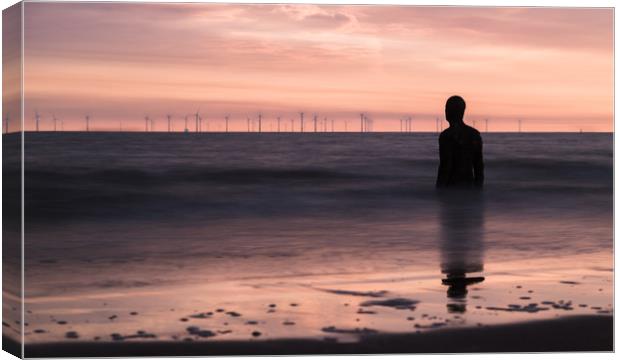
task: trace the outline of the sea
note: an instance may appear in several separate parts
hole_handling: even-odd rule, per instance
[[[613,308],[613,133],[483,133],[485,178],[483,190],[438,191],[435,186],[438,163],[438,135],[433,133],[236,133],[26,132],[24,136],[24,315],[26,344],[71,341],[220,341],[232,339],[322,338],[332,341],[355,341],[362,334],[425,331],[451,327],[480,326],[580,314],[612,314]],[[17,333],[19,318],[4,322],[5,331]],[[3,304],[5,313],[17,306],[16,298]],[[4,172],[16,175],[18,170],[6,165]]]

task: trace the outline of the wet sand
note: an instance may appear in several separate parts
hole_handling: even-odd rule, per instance
[[[145,356],[253,355],[322,354],[407,353],[519,352],[613,351],[613,316],[574,316],[549,320],[540,320],[507,325],[472,327],[453,329],[441,329],[420,333],[384,334],[361,335],[358,342],[341,342],[328,338],[321,340],[290,339],[274,340],[178,342],[167,341],[145,342],[103,342],[43,343],[26,346],[26,357]],[[12,341],[4,338],[3,341]]]

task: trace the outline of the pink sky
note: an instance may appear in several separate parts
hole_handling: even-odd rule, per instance
[[[436,116],[442,117],[445,98],[458,93],[469,103],[465,121],[484,131],[483,119],[490,118],[490,131],[514,131],[520,118],[526,131],[613,131],[613,9],[362,6],[66,3],[25,3],[25,129],[33,129],[35,109],[41,113],[41,129],[50,129],[52,114],[63,120],[66,131],[84,129],[84,113],[92,114],[91,129],[112,130],[120,128],[143,130],[145,114],[155,119],[156,130],[165,130],[165,113],[173,114],[175,131],[183,129],[183,116],[200,108],[209,130],[223,130],[223,115],[230,114],[231,130],[246,130],[247,117],[264,116],[263,130],[275,129],[275,118],[280,115],[288,130],[292,118],[298,131],[298,111],[304,111],[308,120],[317,112],[319,119],[334,119],[336,129],[359,130],[359,112],[365,112],[374,122],[374,130],[399,130],[401,117],[412,115],[416,131],[434,131]]]

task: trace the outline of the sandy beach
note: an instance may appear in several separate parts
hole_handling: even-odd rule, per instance
[[[272,354],[499,351],[602,351],[611,349],[613,310],[608,286],[612,273],[610,269],[594,268],[579,274],[567,264],[570,260],[559,258],[486,265],[485,280],[469,287],[467,297],[450,298],[440,276],[418,272],[308,276],[303,279],[284,277],[251,279],[187,285],[170,290],[167,286],[160,289],[137,288],[122,296],[99,293],[84,294],[78,297],[32,298],[27,308],[26,347],[33,357],[51,356],[178,355],[235,354]],[[570,259],[580,269],[597,258],[592,256]],[[196,298],[196,294],[209,294],[207,299]],[[175,307],[161,308],[162,302]]]
[[[424,353],[512,352],[564,352],[569,351],[606,352],[613,351],[613,318],[609,316],[579,316],[552,320],[536,321],[507,325],[487,326],[448,330],[437,330],[425,333],[417,333],[382,335],[365,335],[360,337],[359,341],[341,343],[330,339],[318,340],[285,339],[279,340],[180,342],[161,341],[151,342],[113,342],[49,343],[26,346],[26,357],[149,356],[263,355],[326,354]]]

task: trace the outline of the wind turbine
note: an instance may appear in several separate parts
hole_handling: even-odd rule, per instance
[[[250,119],[251,118],[247,117],[247,132],[250,132]]]
[[[489,119],[487,117],[485,120],[485,132],[489,133],[488,132]]]
[[[188,115],[185,115],[184,120],[184,131],[187,133],[189,131],[188,126]]]
[[[411,132],[411,116],[407,116],[402,119],[402,121],[404,126],[404,132]]]
[[[317,114],[314,114],[313,119],[314,128],[314,132],[317,132]]]
[[[334,120],[332,117],[331,122],[331,132],[334,132]]]
[[[199,108],[198,108],[195,114],[195,129],[198,134],[199,131],[200,117],[199,112]]]
[[[259,111],[258,118],[258,132],[261,133],[262,131],[262,115]]]
[[[167,118],[168,132],[171,132],[171,119],[172,115],[170,114],[166,114]]]
[[[37,132],[39,132],[40,115],[38,112],[38,111],[35,110],[35,127]]]
[[[365,127],[364,120],[365,117],[363,113],[360,113],[360,122],[361,132],[364,132],[365,131]]]
[[[281,118],[279,115],[277,118],[277,131],[279,134],[280,130],[280,126]]]
[[[52,115],[54,127],[54,132],[58,131],[57,130],[57,117],[56,119],[55,114]]]
[[[148,115],[146,115],[144,119],[145,119],[145,132],[148,132],[149,131],[149,127],[150,119]]]
[[[85,117],[86,131],[89,132],[90,130],[90,115],[86,114],[88,115],[85,115]]]
[[[372,127],[372,122],[365,114],[361,114],[362,116],[362,132],[371,132],[372,130],[371,125]]]
[[[225,118],[225,130],[228,134],[229,130],[229,115],[226,115]]]
[[[300,112],[300,120],[301,126],[300,124],[301,129],[300,132],[304,133],[304,113],[302,112]]]

